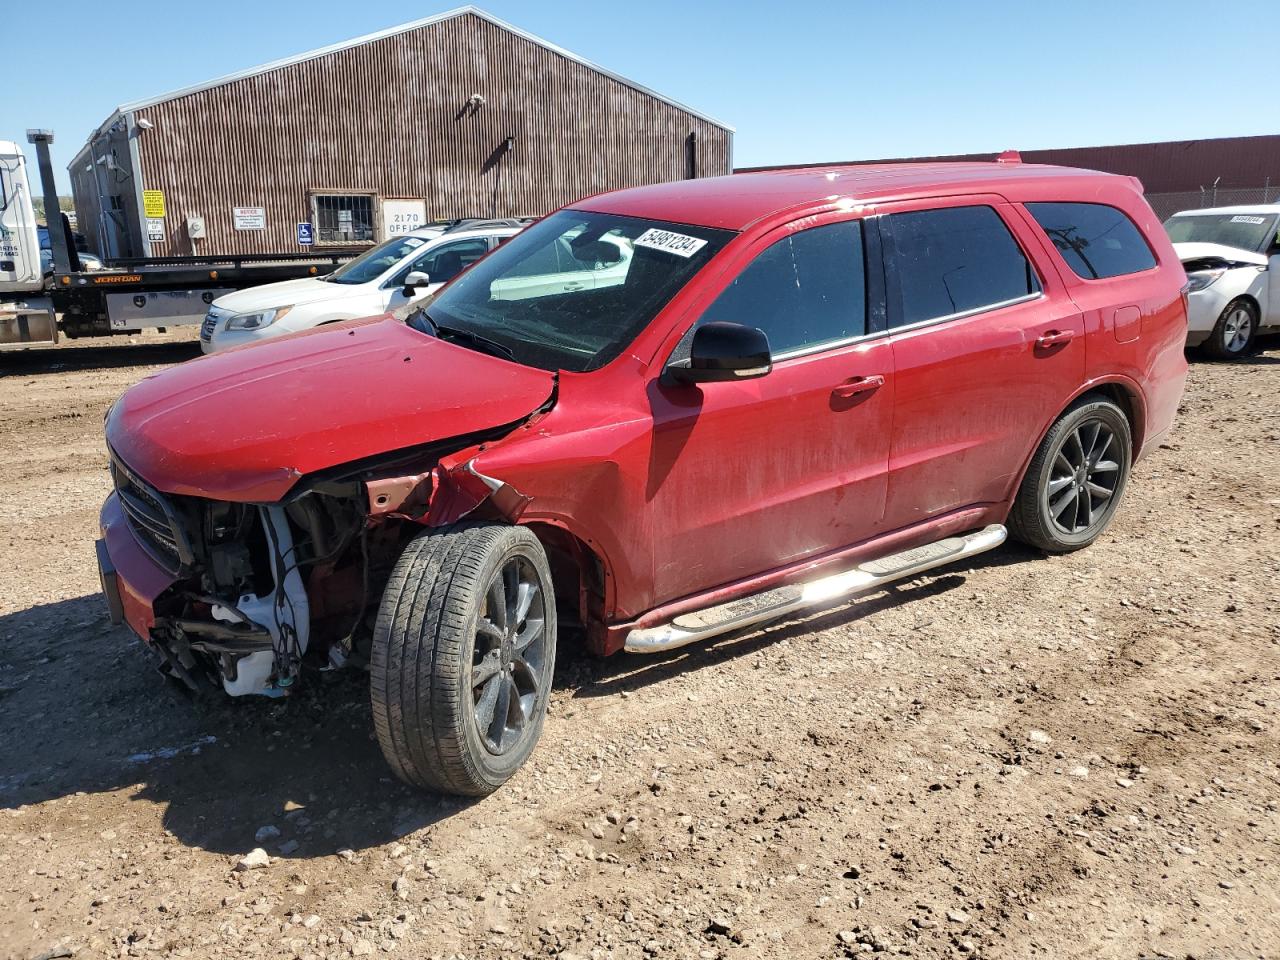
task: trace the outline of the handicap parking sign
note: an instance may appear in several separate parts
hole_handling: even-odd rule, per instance
[[[301,222],[297,224],[297,243],[300,245],[312,245],[314,242],[313,225],[309,222]]]

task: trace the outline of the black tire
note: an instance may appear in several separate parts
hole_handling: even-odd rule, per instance
[[[1209,337],[1201,345],[1206,354],[1216,359],[1234,360],[1248,355],[1256,339],[1259,323],[1259,313],[1256,305],[1250,299],[1241,297],[1232,301],[1225,307]]]
[[[1056,421],[1040,444],[1024,478],[1009,516],[1010,533],[1018,540],[1047,552],[1065,553],[1089,546],[1108,526],[1123,495],[1133,460],[1131,427],[1125,413],[1112,401],[1094,396],[1082,398]]]
[[[389,765],[401,780],[424,789],[480,797],[493,791],[511,777],[532,752],[541,732],[554,668],[556,625],[554,594],[547,558],[537,538],[527,528],[490,524],[460,524],[450,528],[425,532],[410,542],[395,565],[383,595],[375,625],[371,659],[371,695],[377,738]],[[478,697],[472,682],[484,677]],[[505,602],[494,602],[499,589]],[[521,616],[519,604],[529,597]]]

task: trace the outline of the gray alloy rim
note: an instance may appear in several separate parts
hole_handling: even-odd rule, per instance
[[[1248,342],[1252,329],[1253,319],[1249,311],[1243,307],[1237,307],[1228,314],[1224,323],[1223,340],[1226,351],[1233,353],[1237,353],[1243,350]]]
[[[1092,418],[1082,422],[1067,436],[1055,454],[1046,484],[1045,495],[1050,518],[1057,530],[1070,535],[1082,535],[1104,520],[1115,494],[1121,475],[1120,463],[1112,458],[1117,452],[1116,434],[1101,420]]]
[[[546,653],[545,602],[538,574],[532,563],[524,557],[516,556],[508,559],[500,568],[487,588],[476,622],[471,674],[474,725],[488,752],[499,756],[510,752],[518,746],[534,723],[536,706],[545,684]]]

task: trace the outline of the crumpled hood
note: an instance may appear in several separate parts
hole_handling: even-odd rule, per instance
[[[366,287],[359,285],[348,285],[331,283],[314,277],[306,277],[252,287],[230,293],[218,298],[215,305],[219,308],[236,313],[245,313],[285,306],[291,306],[323,300],[337,300],[367,292]]]
[[[1184,262],[1207,257],[1217,257],[1225,260],[1264,266],[1268,264],[1268,257],[1262,254],[1222,244],[1199,242],[1181,242],[1172,244],[1180,261]]]
[[[302,475],[398,449],[443,440],[517,422],[541,407],[553,392],[554,375],[435,339],[391,319],[376,318],[333,325],[184,363],[147,378],[130,389],[113,405],[106,422],[107,444],[128,467],[160,491],[226,500],[267,502],[281,499]]]

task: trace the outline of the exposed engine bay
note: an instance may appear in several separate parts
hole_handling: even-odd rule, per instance
[[[472,436],[306,477],[283,502],[266,504],[221,501],[160,493],[112,456],[112,470],[118,498],[135,537],[152,559],[176,579],[156,600],[152,644],[163,658],[162,671],[193,692],[219,686],[232,697],[253,694],[275,697],[286,695],[306,666],[327,669],[367,663],[377,605],[393,564],[410,538],[419,533],[433,510],[444,523],[481,508],[477,517],[501,512],[498,504],[516,505],[520,501],[501,485],[461,468],[461,485],[437,466],[441,457],[477,441]]]

